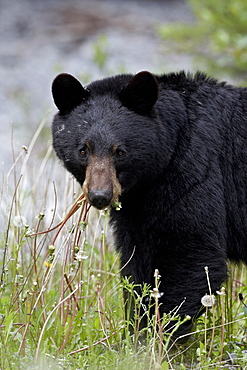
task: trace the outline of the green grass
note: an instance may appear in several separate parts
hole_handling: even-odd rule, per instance
[[[217,305],[199,320],[195,331],[186,344],[179,346],[170,344],[169,339],[155,330],[159,317],[158,298],[155,303],[155,314],[152,318],[148,309],[146,313],[149,324],[148,329],[140,330],[138,324],[140,317],[140,307],[144,302],[143,298],[150,295],[150,287],[145,287],[142,297],[137,296],[135,287],[127,281],[120,281],[118,257],[113,248],[112,238],[108,225],[108,214],[90,209],[81,196],[79,187],[74,180],[56,161],[50,143],[45,144],[42,138],[42,131],[47,129],[45,119],[40,125],[29,146],[14,155],[13,165],[9,172],[2,174],[1,207],[4,223],[4,231],[0,237],[0,369],[162,369],[215,369],[226,363],[236,369],[247,368],[246,333],[247,316],[246,308],[238,298],[238,294],[247,295],[247,285],[246,268],[231,266],[230,279],[225,286],[226,295],[217,295]],[[132,337],[126,329],[129,319],[125,319],[122,293],[123,285],[135,298],[135,313],[136,321]],[[175,316],[176,312],[163,318],[163,327]],[[146,337],[146,345],[142,339]]]

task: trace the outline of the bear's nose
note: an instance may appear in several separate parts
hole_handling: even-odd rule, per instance
[[[91,190],[88,194],[88,198],[92,206],[96,207],[97,209],[101,209],[105,208],[110,205],[112,198],[113,195],[111,191],[107,190],[102,190],[94,189],[96,190]]]

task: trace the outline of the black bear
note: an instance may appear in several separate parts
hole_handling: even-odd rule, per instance
[[[158,76],[145,71],[133,75],[119,75],[93,82],[85,88],[70,74],[60,74],[55,78],[52,87],[54,101],[59,111],[53,122],[53,144],[57,155],[82,186],[89,203],[98,209],[111,208],[110,217],[115,234],[116,247],[120,254],[123,276],[128,276],[137,284],[147,283],[154,287],[154,272],[157,268],[161,277],[159,289],[162,294],[159,301],[161,313],[168,313],[178,306],[180,315],[195,318],[201,307],[201,299],[209,290],[207,279],[204,268],[208,265],[212,292],[216,291],[227,277],[227,259],[247,262],[247,114],[247,89],[234,87],[223,82],[219,82],[199,72],[194,75],[182,72]],[[190,329],[191,322],[189,321],[178,330],[177,335],[181,335]],[[121,202],[122,210],[116,210],[112,205],[117,198]]]

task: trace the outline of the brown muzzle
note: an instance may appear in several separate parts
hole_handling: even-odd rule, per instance
[[[111,157],[99,158],[96,156],[92,156],[88,165],[86,172],[86,177],[82,187],[84,194],[88,200],[90,204],[98,209],[103,209],[111,205],[117,198],[121,193],[121,186],[118,180],[116,175],[116,171]]]

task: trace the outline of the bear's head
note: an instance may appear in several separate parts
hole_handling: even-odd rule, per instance
[[[160,166],[159,153],[159,121],[156,113],[155,104],[158,98],[158,83],[155,76],[145,71],[134,76],[130,75],[120,75],[93,82],[85,89],[78,80],[69,74],[61,74],[56,77],[52,85],[53,98],[59,112],[55,117],[53,123],[53,144],[55,151],[66,167],[75,177],[82,186],[84,194],[92,205],[99,209],[105,208],[112,204],[119,196],[126,196],[138,184],[144,187],[151,181],[153,174],[157,172]]]

